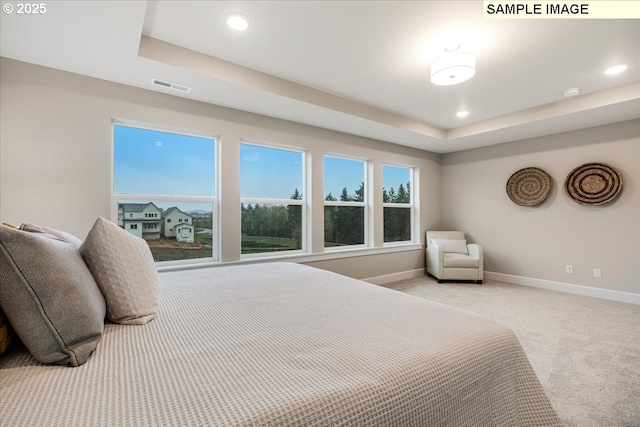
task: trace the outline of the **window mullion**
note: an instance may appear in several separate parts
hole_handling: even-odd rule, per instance
[[[241,198],[240,201],[245,204],[256,204],[279,205],[304,205],[304,200],[296,199],[272,199],[250,198]]]
[[[324,204],[326,206],[346,206],[363,207],[367,206],[367,203],[363,202],[345,201],[344,202],[338,201],[325,201]]]

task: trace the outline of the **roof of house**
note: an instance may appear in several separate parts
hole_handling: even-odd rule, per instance
[[[180,210],[179,208],[175,207],[170,207],[162,212],[162,216],[163,218],[174,212],[175,211],[179,211],[177,212],[181,213],[186,216],[191,218],[191,215],[188,214]]]
[[[147,203],[119,203],[119,209],[122,208],[124,212],[143,212],[148,205],[152,205],[156,210],[161,211],[161,209],[156,206],[153,202],[149,202]]]

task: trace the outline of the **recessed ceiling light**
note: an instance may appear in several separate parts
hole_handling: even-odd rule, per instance
[[[622,64],[618,64],[610,67],[605,70],[604,73],[608,75],[613,75],[618,74],[624,71],[628,68],[629,64],[624,63]]]
[[[225,21],[229,27],[235,30],[239,31],[243,31],[247,29],[249,25],[249,21],[247,17],[239,13],[230,13],[225,16]]]
[[[469,115],[469,111],[463,110],[456,112],[456,116],[460,118],[464,118],[468,116]]]
[[[563,95],[566,97],[572,97],[578,95],[580,91],[580,88],[570,88],[563,91]]]

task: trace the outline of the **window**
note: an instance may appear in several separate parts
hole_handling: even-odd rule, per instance
[[[366,168],[366,162],[326,155],[324,159],[324,232],[325,248],[336,248],[354,245],[364,245],[366,241],[367,205],[365,184]]]
[[[215,189],[216,155],[216,139],[113,124],[113,209],[117,211],[118,225],[147,241],[156,262],[190,260],[198,258],[218,259],[217,202]],[[193,229],[178,233],[171,221],[179,218],[193,219]],[[140,228],[132,222],[144,224]]]
[[[383,200],[384,222],[384,243],[413,241],[413,227],[414,207],[412,190],[413,174],[413,169],[406,167],[387,165],[383,165]]]
[[[247,143],[240,143],[241,238],[241,251],[242,255],[302,250],[305,246],[305,223],[304,219],[305,211],[303,188],[304,160],[304,152],[269,147]]]

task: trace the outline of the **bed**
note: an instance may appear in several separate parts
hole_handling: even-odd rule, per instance
[[[0,425],[5,426],[168,426],[191,425],[226,426],[550,426],[561,425],[513,331],[488,320],[457,309],[322,270],[291,263],[251,264],[160,273],[158,316],[154,320],[139,326],[107,324],[97,348],[84,365],[75,368],[38,364],[24,348],[14,348],[0,359]]]

